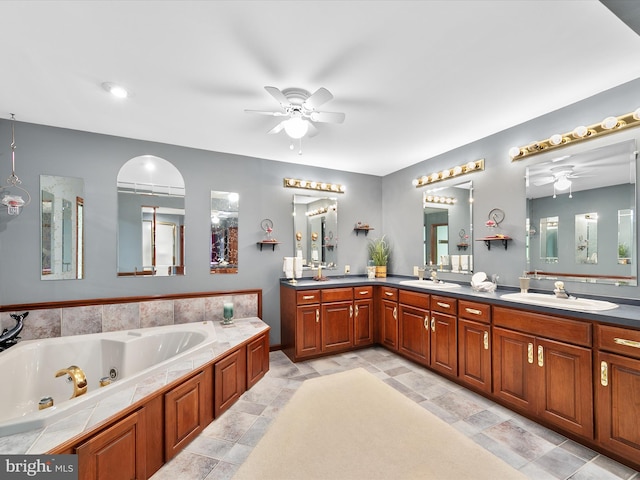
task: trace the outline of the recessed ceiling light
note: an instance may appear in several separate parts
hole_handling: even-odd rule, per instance
[[[109,82],[105,82],[101,85],[106,91],[119,98],[126,98],[129,94],[127,90],[123,87],[114,83]]]

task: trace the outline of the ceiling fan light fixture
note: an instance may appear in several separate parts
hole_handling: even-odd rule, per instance
[[[299,139],[303,137],[307,134],[309,127],[308,122],[299,116],[293,116],[284,122],[284,129],[286,134],[290,137],[294,139]]]
[[[571,187],[572,183],[565,175],[561,175],[556,181],[555,184],[555,188],[561,191],[566,190],[570,187]]]

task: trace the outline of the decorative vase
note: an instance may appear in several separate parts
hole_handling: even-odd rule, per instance
[[[387,275],[387,266],[385,265],[383,266],[376,266],[376,271],[375,276],[378,278],[385,278]]]

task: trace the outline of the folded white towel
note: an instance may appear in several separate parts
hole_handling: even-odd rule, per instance
[[[295,257],[294,260],[294,270],[295,278],[300,278],[302,277],[303,267],[303,260],[301,256],[299,257]]]
[[[283,268],[283,272],[285,273],[285,277],[288,278],[294,278],[294,257],[284,257]]]

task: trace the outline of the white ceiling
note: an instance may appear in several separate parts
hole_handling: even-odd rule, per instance
[[[355,172],[384,175],[640,77],[640,37],[597,0],[435,1],[0,1],[3,41],[0,86],[0,116],[27,122]],[[342,125],[320,124],[318,136],[302,141],[303,154],[299,156],[284,133],[266,135],[280,119],[244,113],[245,109],[270,110],[279,106],[263,87],[268,85],[280,88],[297,87],[312,91],[324,86],[336,96],[321,109],[347,113]],[[122,83],[133,92],[127,100],[112,99],[100,86],[105,81]]]

